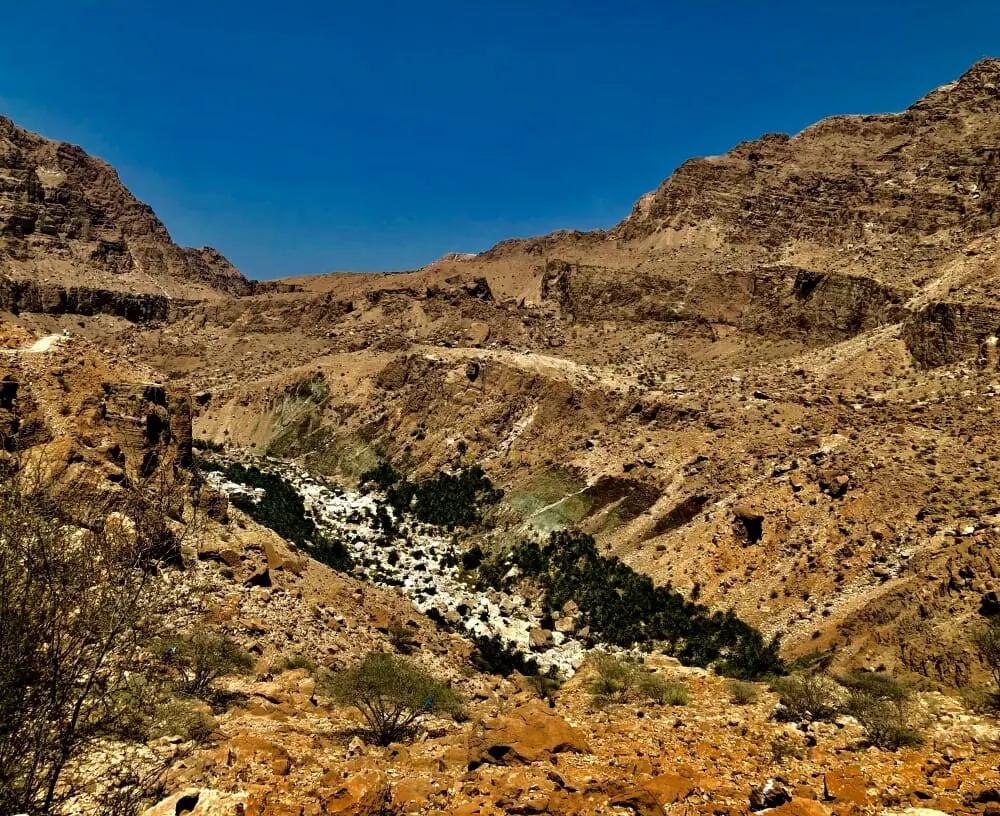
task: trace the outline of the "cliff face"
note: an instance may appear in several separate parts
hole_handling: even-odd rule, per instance
[[[246,295],[253,287],[220,253],[211,248],[189,249],[178,247],[150,207],[136,199],[122,184],[113,168],[72,145],[54,142],[21,129],[5,117],[0,117],[0,272],[11,277],[49,282],[67,286],[85,286],[183,296],[195,293]]]

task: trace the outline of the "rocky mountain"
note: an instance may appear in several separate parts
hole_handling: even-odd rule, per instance
[[[211,248],[191,249],[176,246],[149,206],[137,200],[122,184],[113,168],[73,145],[51,141],[22,129],[0,115],[0,275],[7,279],[48,286],[49,291],[80,288],[185,297],[212,297],[216,292],[234,295],[247,294],[253,286],[217,251]]]
[[[971,634],[1000,610],[1000,460],[997,456],[1000,194],[1000,60],[986,60],[899,114],[833,117],[792,136],[770,134],[721,156],[687,161],[611,230],[508,240],[477,256],[451,255],[412,273],[315,276],[262,284],[247,282],[217,251],[176,248],[161,223],[98,161],[0,121],[0,250],[7,372],[0,388],[0,424],[45,461],[45,473],[98,472],[106,489],[166,472],[198,496],[170,518],[178,530],[208,507],[206,527],[182,546],[180,568],[166,580],[191,603],[176,626],[225,632],[255,657],[255,672],[223,683],[235,705],[214,713],[209,743],[182,755],[180,736],[146,746],[172,763],[161,813],[663,813],[746,814],[776,807],[793,816],[895,812],[921,807],[997,816],[995,712],[957,699],[991,682]],[[600,639],[583,595],[548,609],[546,592],[566,589],[571,563],[553,579],[523,547],[566,529],[594,536],[594,558],[619,600],[652,597],[707,626],[748,625],[778,642],[787,665],[830,670],[796,675],[831,684],[858,669],[887,671],[921,693],[881,688],[912,705],[924,744],[878,745],[858,709],[788,712],[787,688],[736,690],[697,664],[714,662],[666,641],[642,657],[645,671],[688,687],[689,708],[634,697],[595,710],[592,691],[601,671],[579,657]],[[323,671],[343,669],[368,649],[401,651],[449,679],[469,700],[469,723],[436,720],[419,743],[381,748],[347,736],[359,723],[322,688]],[[311,557],[320,552],[259,524],[254,514],[279,475],[327,541],[345,546],[354,560],[348,575]],[[476,465],[497,488],[487,524],[465,526],[414,517],[427,482],[447,491]],[[507,632],[518,650],[564,672],[562,690],[477,664],[475,635]],[[661,607],[619,614],[641,629],[662,626]],[[192,473],[190,441],[217,457],[210,475]],[[35,337],[66,330],[72,337],[39,356],[29,350]],[[359,477],[386,476],[381,494],[360,491]]]

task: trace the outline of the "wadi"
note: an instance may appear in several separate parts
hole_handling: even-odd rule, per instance
[[[418,270],[249,280],[215,248],[183,248],[107,164],[78,147],[31,133],[0,116],[0,814],[291,816],[319,814],[663,814],[1000,814],[1000,60],[988,59],[897,113],[829,117],[795,135],[769,134],[715,157],[689,159],[610,229],[509,239],[478,255],[450,254]]]

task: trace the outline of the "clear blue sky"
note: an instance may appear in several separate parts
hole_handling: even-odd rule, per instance
[[[225,0],[50,0],[6,3],[0,18],[0,111],[31,130],[76,143],[113,164],[136,195],[151,204],[180,244],[216,246],[253,278],[338,270],[389,270],[419,267],[448,251],[480,251],[501,239],[569,228],[609,227],[626,215],[634,201],[690,156],[723,153],[737,142],[772,131],[795,132],[827,114],[899,110],[932,88],[955,78],[979,58],[1000,53],[1000,4],[994,0],[783,2],[676,2],[645,0],[378,0],[374,2]]]

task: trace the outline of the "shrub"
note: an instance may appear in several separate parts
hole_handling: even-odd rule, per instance
[[[603,652],[595,652],[589,658],[589,662],[596,674],[589,687],[592,700],[597,703],[622,702],[628,699],[632,692],[638,671],[637,665],[634,660],[620,658]]]
[[[147,484],[141,493],[125,486],[114,495],[96,494],[91,483],[63,484],[57,501],[46,496],[36,481],[38,474],[27,467],[0,488],[0,782],[0,813],[61,813],[67,801],[87,787],[100,792],[113,774],[109,767],[85,761],[85,754],[101,739],[133,739],[155,701],[157,679],[140,644],[156,633],[171,602],[155,575],[175,539],[165,535],[164,507],[178,499],[162,485]],[[117,765],[127,771],[133,753],[123,747]]]
[[[831,720],[837,715],[837,699],[829,682],[824,676],[813,673],[803,673],[773,680],[772,689],[778,694],[781,707],[777,715],[779,719],[791,721],[818,721]]]
[[[985,624],[973,629],[971,636],[972,642],[977,651],[980,661],[984,667],[991,675],[996,686],[1000,686],[1000,618],[994,616]]]
[[[283,657],[272,664],[269,670],[271,674],[280,674],[286,671],[305,669],[311,674],[317,671],[317,666],[314,660],[308,657],[303,655],[294,655],[296,656]]]
[[[461,711],[462,703],[456,692],[407,659],[385,653],[369,653],[358,666],[336,673],[329,682],[329,689],[338,702],[356,707],[365,719],[370,736],[378,745],[385,746],[411,735],[423,717],[431,713],[455,714]]]
[[[731,701],[737,705],[747,705],[752,704],[758,701],[760,694],[758,688],[753,684],[748,682],[736,680],[733,680],[728,683],[728,689]]]
[[[229,638],[209,633],[198,633],[191,636],[184,636],[163,640],[157,646],[163,662],[179,676],[181,691],[199,697],[208,697],[213,681],[226,675],[244,673],[252,668],[252,659],[239,645]]]
[[[682,683],[670,681],[658,675],[648,672],[640,672],[635,683],[637,691],[646,698],[660,705],[683,706],[688,704],[690,695],[687,686]]]
[[[911,691],[906,685],[887,674],[855,669],[836,679],[848,690],[848,698],[845,708],[846,712],[857,719],[871,744],[886,750],[897,750],[903,747],[914,747],[922,743],[921,737],[911,724]]]
[[[859,722],[871,744],[881,749],[894,751],[904,747],[916,747],[922,743],[921,735],[910,725],[909,706],[907,701],[898,702],[862,692],[851,692],[845,710]]]
[[[903,702],[910,697],[910,689],[902,682],[883,672],[874,672],[855,668],[842,675],[836,677],[837,681],[851,693],[863,694],[879,699],[883,699],[895,702]]]
[[[770,747],[771,751],[772,761],[776,763],[781,763],[790,758],[797,759],[802,759],[804,756],[804,752],[797,742],[790,736],[786,734],[782,734],[772,739]]]

